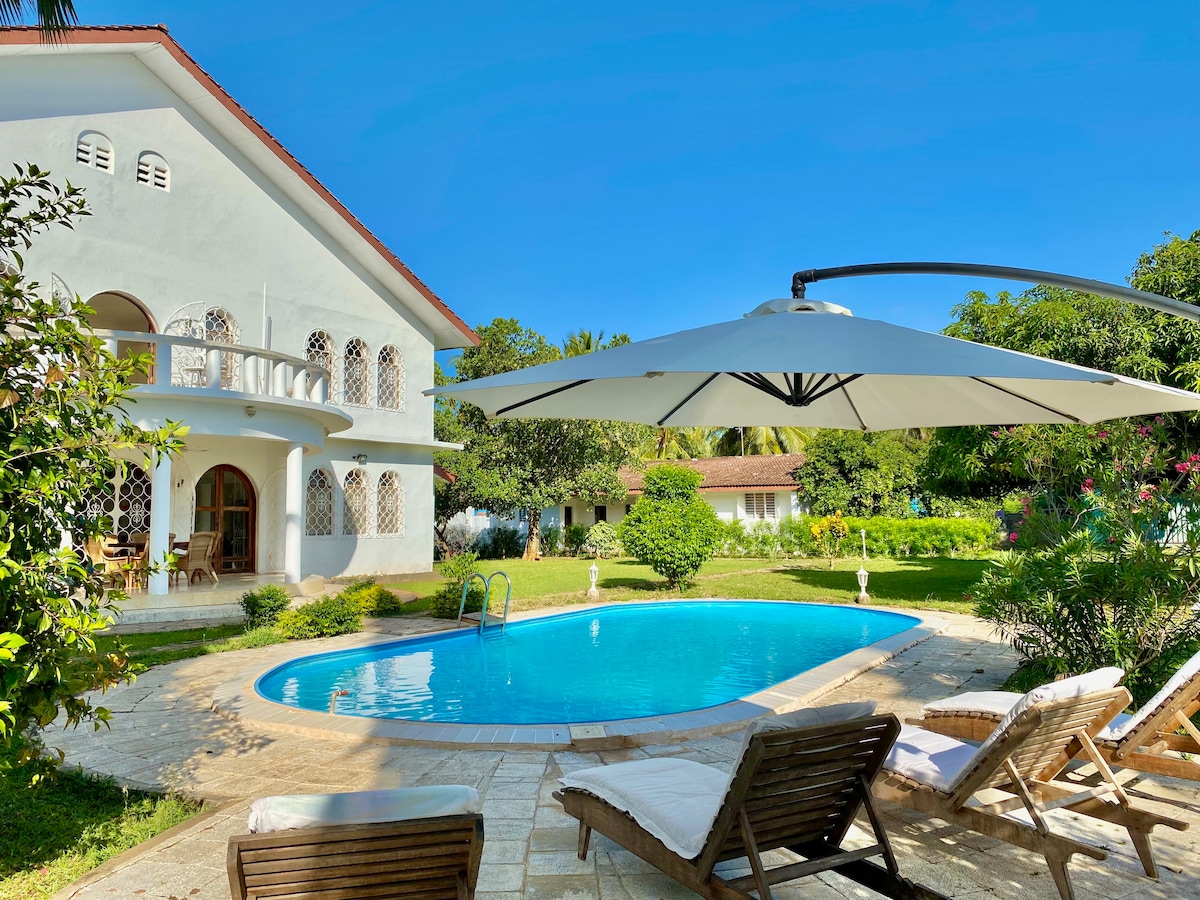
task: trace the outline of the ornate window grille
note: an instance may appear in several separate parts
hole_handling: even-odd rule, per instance
[[[402,535],[404,531],[404,497],[403,486],[398,472],[390,470],[383,472],[379,482],[377,506],[377,534],[382,535]]]
[[[331,536],[333,532],[333,512],[334,508],[333,495],[333,479],[325,469],[317,468],[310,473],[307,485],[306,508],[306,534],[310,536]]]
[[[308,361],[321,366],[329,371],[329,391],[328,396],[333,397],[335,388],[335,344],[332,337],[325,330],[315,330],[309,334],[306,343],[305,356]]]
[[[358,338],[352,338],[345,346],[344,361],[345,401],[346,405],[366,407],[369,403],[369,389],[370,385],[369,372],[370,365],[368,348],[365,342]]]
[[[378,404],[381,409],[402,410],[404,406],[404,376],[403,357],[399,350],[391,345],[386,345],[380,352],[378,358]]]
[[[369,536],[371,532],[370,509],[370,480],[364,469],[356,468],[348,473],[344,482],[343,535]]]
[[[151,501],[151,481],[143,469],[135,464],[129,462],[125,468],[124,477],[119,487],[115,525],[118,533],[126,536],[132,533],[148,533],[150,529]]]

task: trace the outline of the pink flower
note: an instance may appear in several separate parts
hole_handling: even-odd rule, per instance
[[[1011,532],[1008,536],[1008,540],[1012,543],[1017,542],[1018,538],[1017,532]]]
[[[1151,428],[1148,426],[1139,426],[1138,431],[1139,435],[1144,436],[1148,436],[1151,432]]]
[[[1149,500],[1152,496],[1152,492],[1148,490],[1143,490],[1139,492],[1139,498],[1144,501]]]
[[[1089,478],[1082,483],[1082,491],[1085,493],[1091,493],[1094,488],[1094,483],[1093,479]]]
[[[1200,454],[1194,454],[1190,456],[1188,461],[1192,463],[1196,463],[1200,462]]]
[[[1175,468],[1177,472],[1184,473],[1191,471],[1191,464],[1186,462],[1175,464]]]
[[[1165,419],[1161,416],[1156,416],[1154,421],[1156,425],[1162,425],[1165,423]]]
[[[992,436],[996,438],[1000,438],[1000,433],[998,430],[992,432]]]
[[[1104,440],[1109,436],[1109,432],[1105,430],[1100,430],[1096,435],[1097,440]]]

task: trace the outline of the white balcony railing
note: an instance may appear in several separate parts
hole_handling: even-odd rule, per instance
[[[329,403],[330,372],[321,365],[301,358],[265,349],[180,336],[128,331],[96,330],[96,334],[114,354],[125,355],[131,352],[153,354],[154,364],[144,382],[151,385],[227,391],[271,397],[296,399],[321,404]]]

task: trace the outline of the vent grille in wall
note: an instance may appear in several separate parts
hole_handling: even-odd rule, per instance
[[[137,182],[163,190],[169,190],[169,171],[166,166],[147,159],[142,159],[138,161],[137,174]]]

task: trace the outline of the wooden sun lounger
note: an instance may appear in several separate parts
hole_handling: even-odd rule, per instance
[[[888,897],[909,900],[945,900],[941,894],[901,877],[869,790],[901,726],[894,715],[882,715],[808,727],[758,733],[750,738],[701,853],[689,860],[673,852],[629,815],[598,797],[574,787],[554,793],[568,814],[580,820],[579,857],[585,860],[593,828],[695,892],[715,900],[746,899],[754,889],[761,900],[771,900],[771,886],[830,869]],[[842,850],[841,845],[858,811],[865,809],[876,843],[859,850]],[[752,874],[727,880],[713,872],[718,862],[747,857]],[[761,854],[784,847],[806,859],[766,869]],[[883,858],[884,866],[868,860],[875,855]]]
[[[1187,823],[1134,807],[1091,738],[1130,703],[1129,691],[1119,687],[1075,697],[1036,703],[1022,712],[990,746],[979,751],[948,793],[888,769],[874,784],[875,796],[931,815],[1044,856],[1063,900],[1071,900],[1074,896],[1066,865],[1074,853],[1105,860],[1106,851],[1052,832],[1044,814],[1058,807],[1126,827],[1148,876],[1158,878],[1149,834],[1157,824],[1185,831]],[[1102,784],[1092,788],[1073,788],[1064,783],[1051,783],[1069,761],[1082,752],[1100,769]],[[1010,796],[995,803],[977,799],[976,794],[992,788]],[[1021,808],[1028,812],[1033,824],[1005,816]]]
[[[433,900],[468,900],[474,896],[483,844],[483,817],[477,813],[364,825],[318,826],[231,837],[228,846],[228,872],[233,900],[272,898],[295,900],[365,900],[369,898],[417,898]]]
[[[1200,673],[1187,681],[1156,705],[1154,711],[1136,726],[1116,740],[1097,739],[1095,743],[1103,756],[1112,765],[1149,773],[1200,781],[1200,761],[1173,755],[1166,755],[1165,751],[1200,755],[1200,731],[1190,718],[1200,710]],[[922,719],[910,723],[935,732],[964,740],[984,741],[1001,720],[1002,715],[979,712],[926,710]]]

